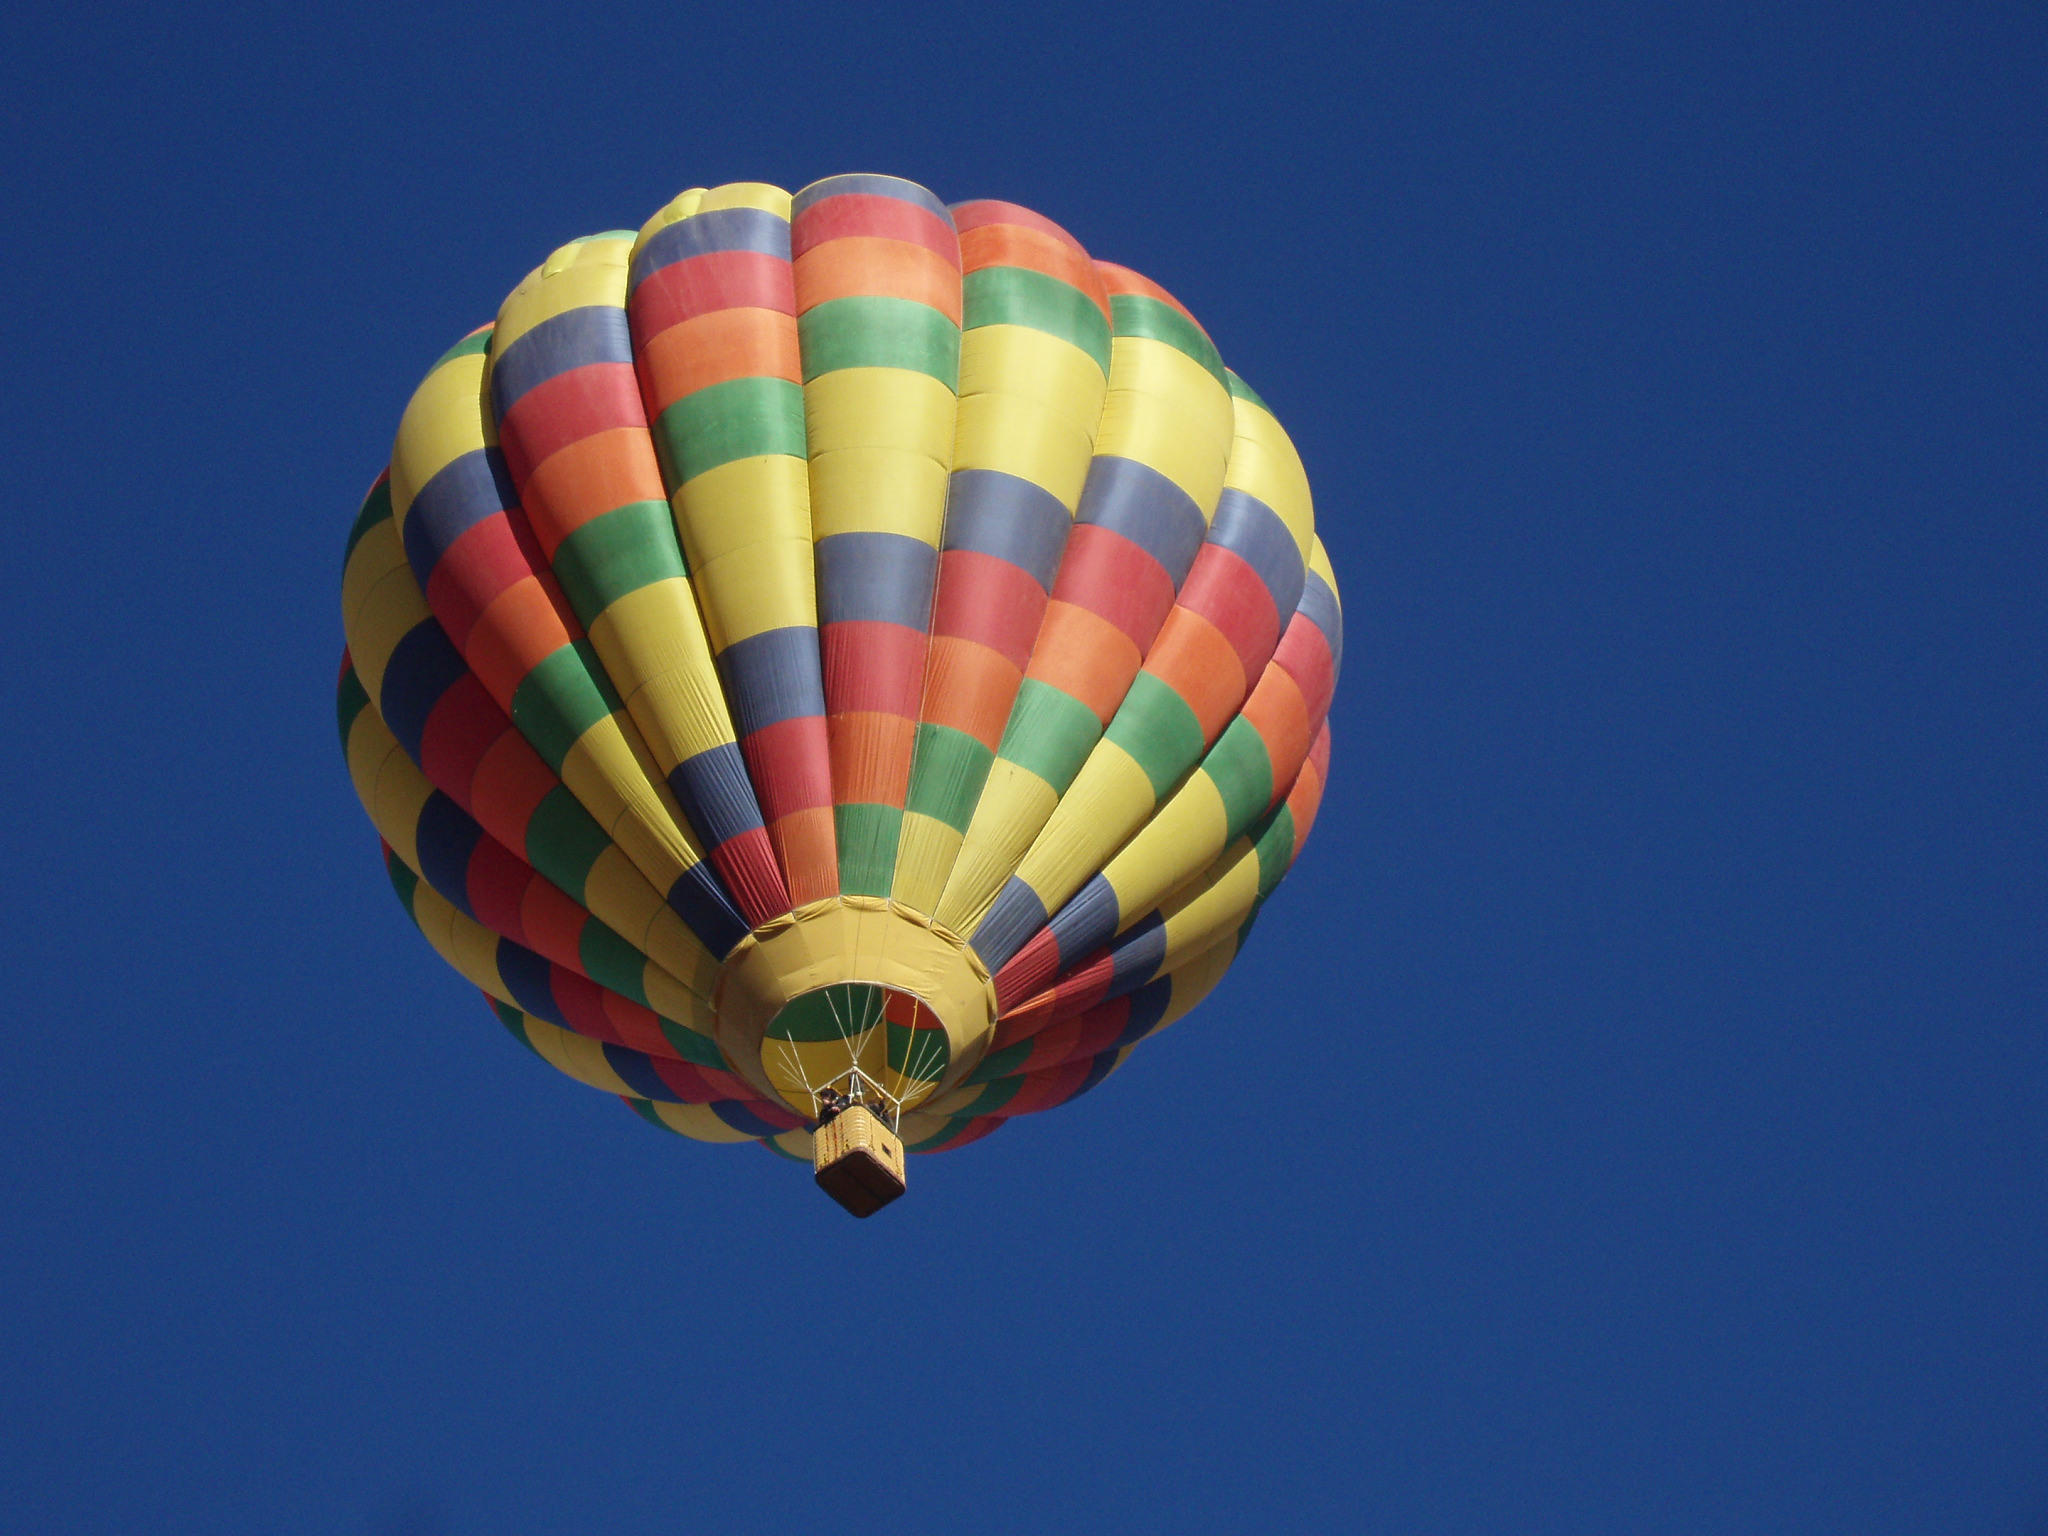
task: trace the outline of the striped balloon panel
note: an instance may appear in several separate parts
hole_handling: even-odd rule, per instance
[[[922,912],[936,907],[988,775],[1032,650],[1090,463],[1110,365],[1111,321],[1107,291],[1081,244],[1053,222],[1012,204],[983,201],[955,206],[963,273],[958,416],[926,671],[893,890],[894,898]]]
[[[735,736],[677,536],[641,395],[625,301],[633,234],[617,233],[583,239],[562,248],[515,289],[501,307],[490,348],[489,389],[506,465],[540,548],[652,754],[655,765],[741,911],[756,924],[789,909],[788,895]]]
[[[739,1141],[757,1139],[792,1128],[797,1119],[784,1108],[755,1098],[717,1096],[716,1085],[687,1063],[661,1060],[630,1049],[590,1039],[495,999],[488,999],[499,1020],[520,1041],[561,1072],[592,1087],[623,1097],[647,1099],[669,1107],[702,1110],[734,1134],[702,1136],[698,1139]],[[694,1116],[682,1116],[682,1125],[703,1124]]]
[[[1128,993],[1096,1001],[1055,1020],[1049,1004],[1038,1013],[1022,1013],[1006,1020],[996,1044],[960,1092],[969,1093],[980,1084],[1060,1065],[1109,1050],[1130,1047],[1185,1015],[1212,991],[1237,954],[1234,935],[1202,952],[1180,967]],[[938,1107],[950,1113],[965,1112],[950,1098]]]
[[[385,844],[416,877],[423,879],[464,917],[522,949],[619,995],[645,1014],[649,1029],[658,1013],[703,1036],[708,1050],[714,1022],[709,1001],[660,967],[492,837],[418,770],[367,702],[345,724],[345,748],[352,779]]]
[[[1185,782],[1130,841],[1001,968],[996,979],[999,999],[1007,1006],[1037,992],[1049,980],[1104,944],[1209,866],[1228,845],[1279,803],[1292,785],[1328,712],[1342,650],[1341,613],[1327,558],[1315,540],[1297,606],[1287,630],[1242,709]]]
[[[716,1143],[756,1142],[788,1157],[777,1144],[782,1138],[774,1133],[773,1124],[757,1114],[753,1105],[730,1102],[712,1105],[676,1104],[646,1100],[628,1093],[619,1096],[649,1124],[693,1140]]]
[[[715,951],[729,949],[746,929],[666,784],[651,769],[653,758],[546,561],[512,485],[485,392],[485,357],[473,337],[444,357],[415,393],[402,419],[391,467],[392,516],[409,574],[379,571],[357,611],[344,576],[345,619],[359,668],[431,613],[466,664],[546,763]]]
[[[343,580],[344,620],[352,661],[366,696],[414,761],[508,847],[521,849],[533,866],[590,904],[603,902],[607,917],[644,909],[645,888],[659,889],[672,918],[647,914],[618,924],[680,977],[716,969],[708,955],[727,953],[747,929],[704,863],[686,865],[671,856],[673,844],[649,835],[647,823],[621,811],[607,830],[512,719],[427,605],[392,508],[388,482],[380,481],[363,505],[349,544]],[[596,754],[564,753],[561,763],[582,773],[583,787],[594,795],[605,782],[587,771],[608,750],[601,721],[584,733],[600,743]],[[532,689],[524,696],[529,722],[549,719],[547,690]],[[552,682],[571,689],[575,673],[563,667]]]
[[[944,204],[913,183],[883,176],[842,176],[815,183],[793,197],[791,224],[823,665],[841,891],[882,897],[890,893],[912,760],[954,435],[959,371],[962,278],[958,237]]]
[[[1326,721],[1284,802],[1228,847],[1202,876],[1059,979],[1051,990],[1020,1004],[1013,1012],[1031,1017],[1041,1028],[1109,999],[1133,991],[1237,931],[1239,936],[1297,856],[1313,823],[1327,775],[1330,732]]]
[[[1111,367],[1092,459],[1069,537],[1024,678],[936,915],[949,928],[971,935],[1052,814],[1129,690],[1204,540],[1221,492],[1234,433],[1232,401],[1220,359],[1206,335],[1163,290],[1121,267],[1097,262],[1112,312]]]
[[[1300,602],[1314,528],[1307,478],[1291,443],[1269,409],[1230,374],[1235,432],[1222,491],[1205,539],[1171,609],[1109,727],[972,938],[988,964],[1001,967],[1158,811],[1158,806],[1238,716]]]
[[[451,967],[493,998],[519,1007],[560,1027],[596,1040],[690,1063],[708,1072],[724,1073],[724,1064],[709,1036],[679,1021],[658,1014],[486,929],[425,881],[386,844],[386,866],[395,891],[431,945]]]
[[[807,440],[789,220],[790,197],[779,189],[748,183],[683,194],[643,228],[631,260],[628,311],[640,385],[664,480],[751,779],[790,901],[798,906],[838,892],[831,775],[818,637]]]

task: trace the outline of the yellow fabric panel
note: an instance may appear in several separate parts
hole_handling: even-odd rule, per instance
[[[551,1066],[582,1083],[622,1096],[634,1096],[634,1090],[613,1072],[606,1059],[600,1042],[553,1025],[527,1014],[522,1014],[522,1024],[530,1046]]]
[[[1094,448],[1092,431],[1077,426],[1069,416],[1018,394],[981,393],[961,396],[957,422],[955,469],[995,470],[1018,476],[1048,490],[1072,512],[1076,508]]]
[[[1131,458],[1160,472],[1184,490],[1208,518],[1214,513],[1235,428],[1230,396],[1211,374],[1178,349],[1148,337],[1123,336],[1112,341],[1112,369],[1096,443],[1096,453]]]
[[[815,1146],[813,1134],[808,1129],[799,1128],[783,1132],[765,1139],[788,1156],[805,1161],[814,1160]]]
[[[1314,537],[1313,507],[1307,475],[1291,440],[1269,410],[1240,397],[1233,397],[1235,432],[1224,484],[1253,496],[1271,508],[1288,528],[1305,560]]]
[[[502,355],[515,341],[540,324],[570,310],[593,305],[625,306],[629,258],[634,242],[623,237],[575,241],[560,248],[514,289],[501,306],[491,344],[492,356]]]
[[[759,1140],[727,1124],[707,1105],[654,1102],[650,1107],[666,1128],[691,1139],[711,1143],[731,1144]]]
[[[482,990],[501,1001],[517,1006],[498,972],[496,959],[499,937],[463,914],[422,879],[414,887],[413,906],[414,917],[434,948],[450,966]]]
[[[1208,996],[1220,981],[1237,956],[1237,941],[1234,929],[1221,940],[1187,956],[1170,972],[1171,990],[1169,1004],[1153,1034],[1182,1018]]]
[[[697,1034],[710,1038],[715,1035],[715,1014],[708,1000],[697,996],[650,961],[643,966],[642,985],[650,1007],[665,1018],[683,1024]]]
[[[910,811],[904,814],[898,848],[892,898],[913,910],[929,914],[937,906],[948,873],[961,844],[962,834],[944,822],[920,812]]]
[[[1072,343],[1031,327],[1008,324],[977,327],[963,333],[960,356],[959,395],[992,393],[1030,400],[1067,419],[1093,438],[1108,382],[1093,357]]]
[[[1162,971],[1173,970],[1186,957],[1199,952],[1241,924],[1257,898],[1261,866],[1250,839],[1239,838],[1196,884],[1175,897],[1165,911],[1166,952],[1158,968]]]
[[[402,416],[390,463],[390,487],[394,521],[402,529],[411,505],[421,488],[448,463],[487,444],[491,416],[483,401],[485,360],[482,354],[464,354],[436,367],[416,388]]]
[[[1308,560],[1308,567],[1326,582],[1337,599],[1341,612],[1341,593],[1329,558],[1320,538],[1315,536],[1312,540]]]
[[[1116,742],[1105,738],[1098,743],[1015,872],[1040,898],[1050,914],[1074,894],[1132,834],[1144,825],[1157,806],[1150,778],[1132,755]]]
[[[1216,783],[1206,772],[1193,774],[1142,829],[1101,871],[1119,899],[1120,929],[1145,914],[1206,867],[1222,852],[1228,832],[1227,809]]]
[[[417,815],[432,789],[407,798],[408,782],[402,775],[386,773],[394,754],[410,768],[401,748],[372,707],[359,712],[350,732],[346,753],[351,782],[378,832],[410,867],[418,863],[415,843]],[[414,767],[413,775],[425,782]]]
[[[683,872],[702,861],[702,851],[679,817],[670,813],[665,787],[660,794],[642,770],[615,717],[607,717],[591,727],[568,750],[559,775],[575,797],[658,891],[668,891]]]
[[[688,578],[676,576],[652,582],[615,599],[589,626],[589,638],[664,776],[681,761],[736,739]]]
[[[707,563],[752,546],[790,540],[810,541],[809,483],[806,461],[792,455],[774,454],[732,460],[697,475],[680,487],[672,501],[678,532],[689,567],[694,572]]]
[[[788,221],[791,215],[792,194],[771,184],[748,182],[724,184],[708,191],[702,197],[698,211],[707,212],[740,207],[761,209]]]
[[[624,937],[687,990],[708,1001],[715,981],[718,962],[617,847],[609,845],[601,852],[585,878],[584,895],[590,911]]]
[[[380,696],[383,677],[396,644],[430,615],[412,571],[402,559],[364,594],[360,609],[344,627],[351,655],[363,684],[373,700]]]
[[[632,248],[632,255],[636,256],[649,239],[662,230],[695,214],[700,208],[706,190],[702,188],[691,188],[679,194],[647,220],[638,233]]]
[[[815,574],[811,530],[809,470],[805,460],[789,455],[766,455],[737,460],[712,468],[684,484],[673,499],[679,533],[700,599],[713,651],[721,653],[734,642],[771,629],[816,625]]]
[[[365,531],[348,558],[342,581],[342,615],[345,628],[354,623],[372,590],[398,568],[409,568],[395,521],[387,519],[373,525]],[[425,611],[423,597],[420,608]]]
[[[1013,762],[999,757],[994,763],[934,917],[957,932],[970,932],[981,921],[1002,885],[1029,848],[1032,838],[1055,811],[1059,797],[1046,780]]]
[[[883,532],[907,535],[937,548],[941,535],[948,478],[947,464],[893,447],[845,449],[811,458],[814,536],[818,541],[834,534],[854,532]]]
[[[845,449],[887,447],[928,458],[944,467],[951,467],[956,396],[940,380],[914,370],[882,367],[855,367],[836,370],[815,378],[803,387],[810,459]],[[814,479],[812,501],[818,500]]]

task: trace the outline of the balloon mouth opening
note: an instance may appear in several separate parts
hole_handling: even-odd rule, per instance
[[[989,971],[964,940],[927,916],[884,897],[836,896],[805,905],[756,929],[726,958],[713,990],[716,1042],[731,1067],[757,1088],[813,1122],[823,1119],[825,1090],[870,1104],[894,1124],[903,1114],[956,1088],[979,1064],[993,1036],[997,1000]]]
[[[944,1026],[933,1008],[913,992],[866,981],[848,980],[797,994],[776,1013],[763,1035],[760,1056],[772,1084],[784,1099],[815,1120],[827,1119],[838,1106],[864,1104],[894,1124],[903,1112],[930,1098],[951,1065],[952,1047]]]

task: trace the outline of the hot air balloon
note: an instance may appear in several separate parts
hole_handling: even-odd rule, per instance
[[[1166,289],[1089,253],[1059,224],[1004,201],[947,204],[908,180],[847,174],[790,193],[755,183],[686,191],[645,223],[563,245],[425,374],[346,542],[339,719],[348,766],[401,901],[429,941],[533,1053],[674,1133],[812,1160],[819,1184],[859,1216],[903,1192],[904,1153],[951,1149],[1087,1091],[1213,989],[1310,831],[1328,771],[1328,712],[1342,649],[1340,605],[1299,457],[1273,414]]]

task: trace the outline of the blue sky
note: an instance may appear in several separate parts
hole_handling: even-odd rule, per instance
[[[2044,25],[2039,7],[1762,6],[709,8],[29,8],[0,59],[7,519],[7,975],[0,1221],[0,1525],[50,1533],[783,1531],[2048,1532],[2048,974],[2044,898]],[[914,1168],[911,1198],[855,1225],[785,1162],[671,1140],[523,1054],[409,928],[333,740],[341,541],[415,379],[556,243],[640,220],[685,185],[858,171],[1028,203],[1185,300],[1298,441],[1347,601],[1332,788],[1308,851],[1220,992],[1085,1100]]]

